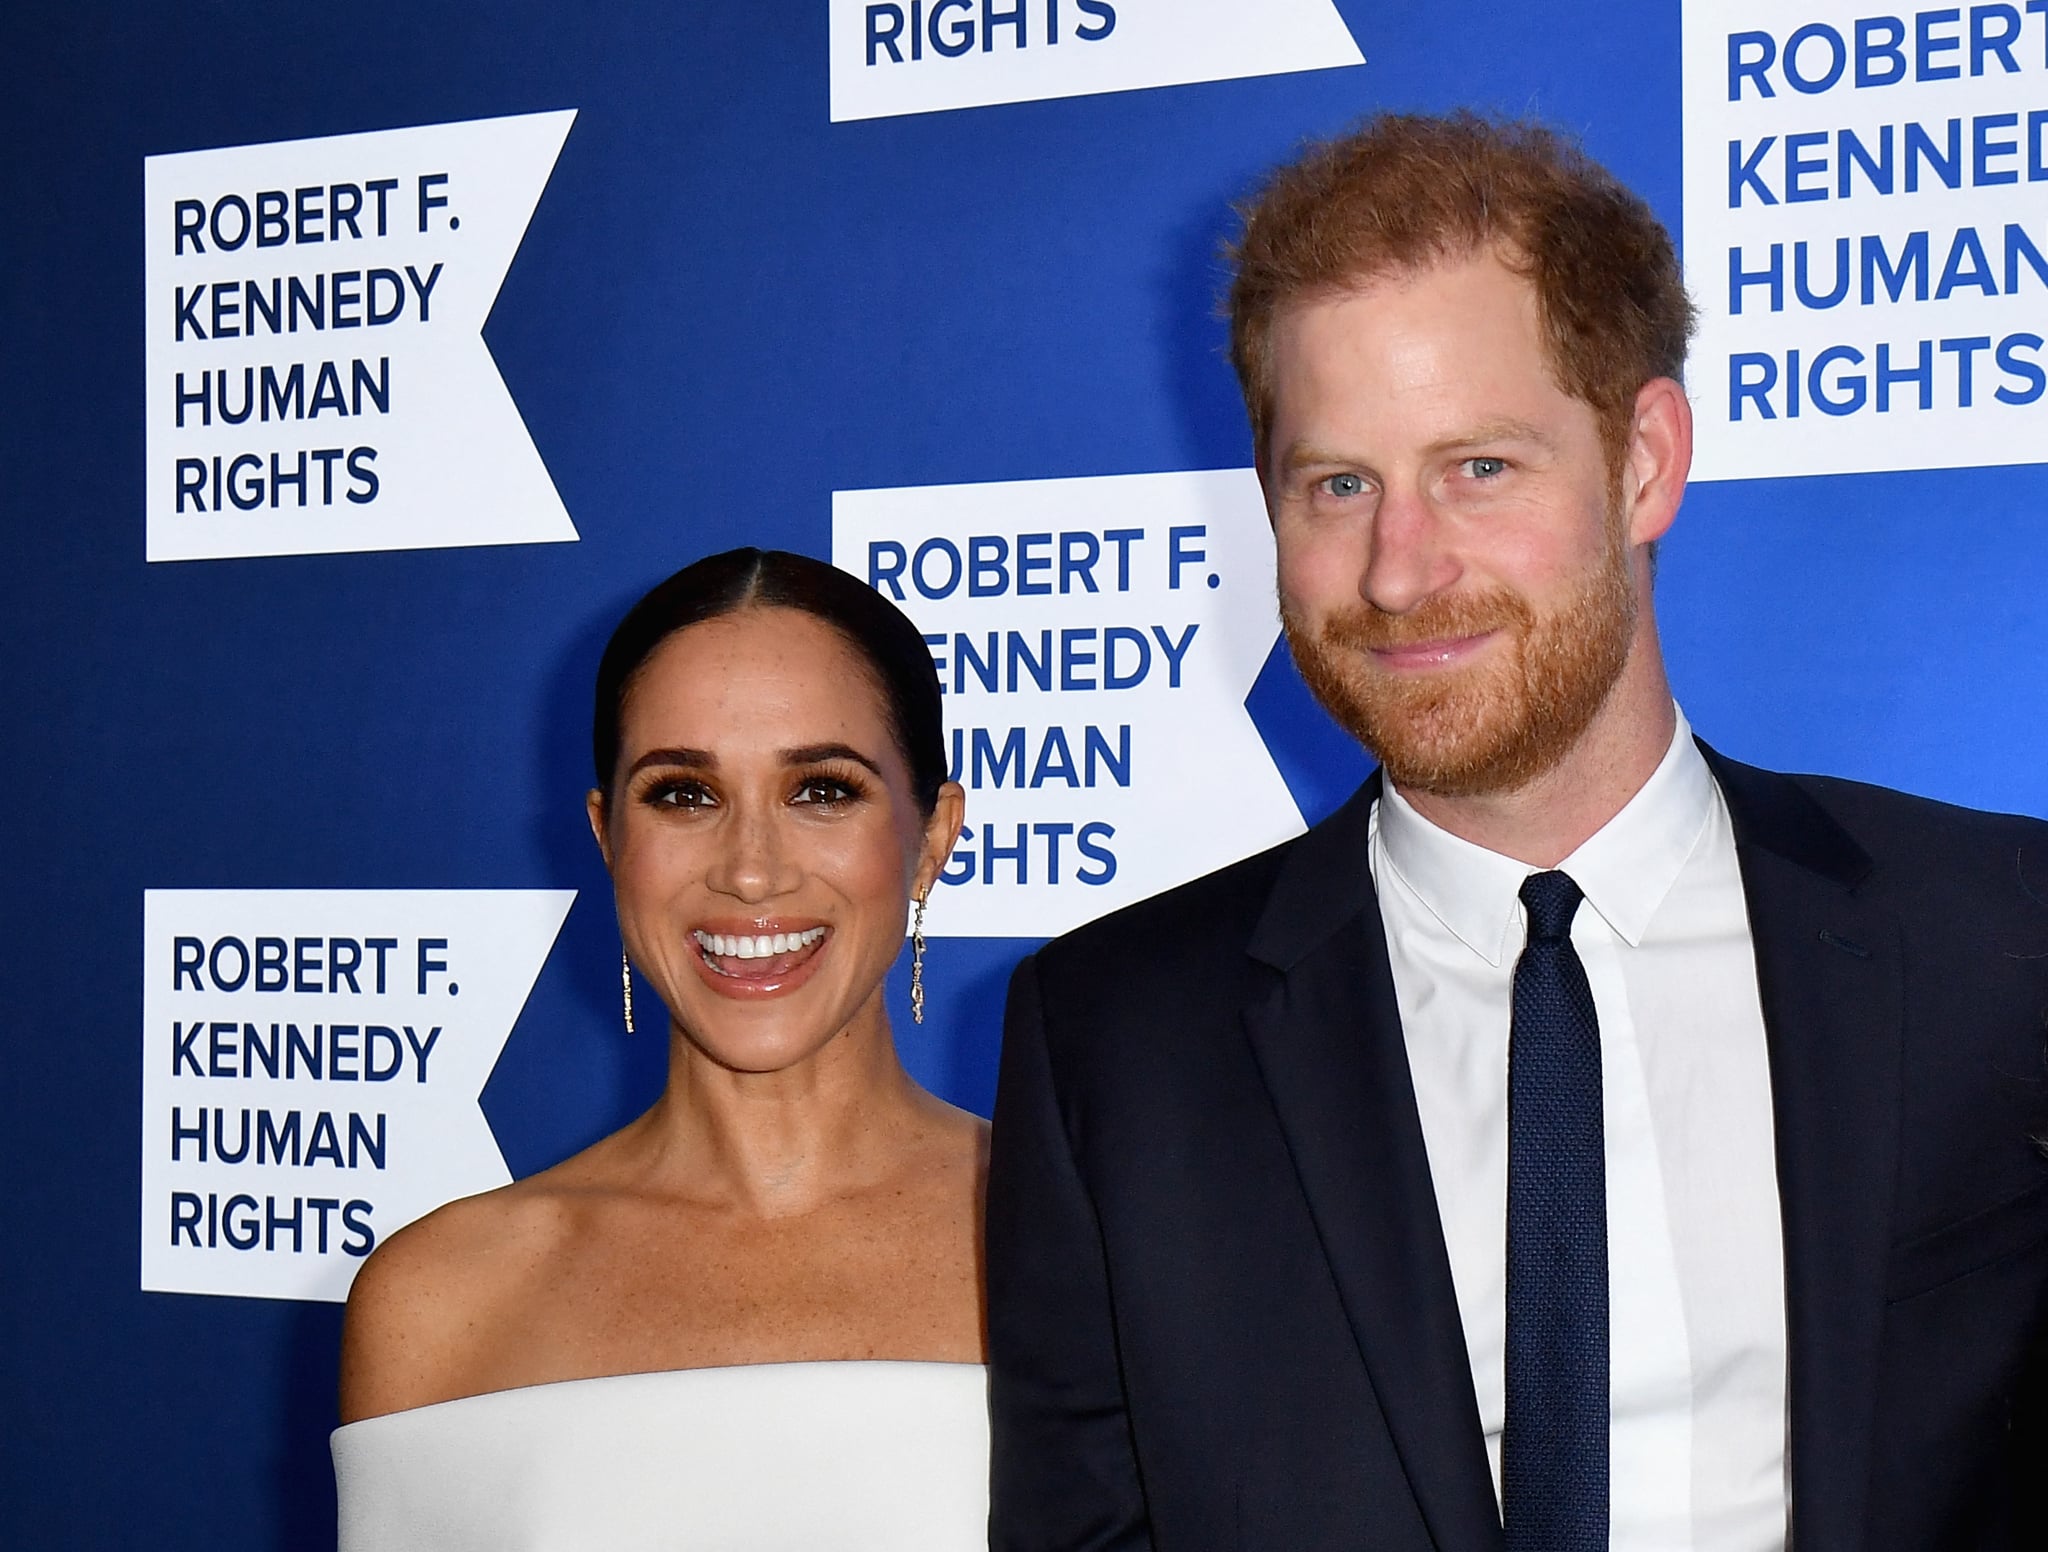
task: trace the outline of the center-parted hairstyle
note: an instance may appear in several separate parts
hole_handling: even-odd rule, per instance
[[[1240,210],[1244,228],[1229,254],[1235,273],[1229,296],[1231,351],[1263,465],[1273,409],[1271,342],[1275,315],[1290,305],[1333,296],[1384,276],[1492,250],[1535,286],[1548,355],[1559,386],[1594,409],[1613,472],[1625,457],[1638,391],[1653,378],[1681,376],[1693,318],[1670,237],[1648,206],[1570,142],[1538,124],[1489,121],[1468,111],[1445,116],[1387,114],[1373,117],[1347,136],[1313,145],[1295,161],[1278,169]]]
[[[690,564],[653,588],[627,612],[607,644],[597,672],[593,726],[593,753],[597,785],[609,801],[620,749],[622,715],[635,675],[656,648],[678,631],[752,607],[777,607],[802,611],[836,630],[867,666],[908,771],[920,813],[931,815],[948,771],[943,735],[941,689],[934,662],[918,628],[893,604],[852,575],[822,561],[795,553],[746,547],[715,554]]]

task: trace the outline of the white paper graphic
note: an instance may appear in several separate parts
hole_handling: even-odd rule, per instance
[[[1363,55],[1331,0],[1007,0],[830,0],[831,117],[836,122],[1363,64]]]
[[[577,533],[480,334],[575,115],[559,112],[148,157],[145,164],[147,559],[157,561],[575,540]]]
[[[148,890],[144,902],[144,954],[141,1287],[158,1291],[340,1301],[375,1243],[444,1202],[506,1183],[510,1175],[477,1100],[568,912],[573,890]]]
[[[1046,937],[1275,844],[1302,829],[1301,815],[1243,704],[1277,637],[1273,543],[1254,471],[1242,469],[836,492],[833,502],[833,561],[896,601],[920,625],[941,674],[952,772],[968,791],[965,828],[928,911],[927,932],[937,936]]]
[[[1854,0],[1684,0],[1684,237],[1688,287],[1702,314],[1687,378],[1696,413],[1695,477],[1715,480],[2048,461],[2048,6],[1981,4],[1883,14]]]

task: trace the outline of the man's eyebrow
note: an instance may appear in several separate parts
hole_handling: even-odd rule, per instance
[[[1289,447],[1280,460],[1280,467],[1287,472],[1295,472],[1305,468],[1348,465],[1357,461],[1310,444],[1296,443]]]
[[[779,752],[779,757],[785,765],[809,765],[835,760],[851,761],[867,769],[879,777],[883,774],[877,762],[853,747],[843,743],[829,742],[786,749]]]
[[[1433,444],[1434,451],[1507,441],[1532,442],[1547,448],[1555,445],[1553,436],[1533,424],[1510,417],[1502,417],[1481,422],[1458,434]]]

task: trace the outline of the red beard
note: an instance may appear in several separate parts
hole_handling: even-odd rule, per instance
[[[1477,594],[1433,596],[1406,614],[1392,615],[1364,603],[1333,616],[1317,632],[1283,603],[1282,614],[1291,653],[1308,687],[1333,718],[1378,757],[1395,786],[1449,797],[1516,790],[1555,767],[1583,735],[1623,670],[1636,623],[1636,603],[1625,546],[1617,535],[1606,556],[1559,609],[1540,617],[1522,596],[1503,588]],[[1372,651],[1478,635],[1499,630],[1509,638],[1478,664],[1411,676],[1387,673],[1372,660]]]

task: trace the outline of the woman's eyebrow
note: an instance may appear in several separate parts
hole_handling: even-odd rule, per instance
[[[786,765],[808,765],[834,760],[846,760],[860,765],[878,776],[883,775],[877,762],[849,745],[842,743],[822,743],[781,750],[780,757]]]
[[[718,764],[717,756],[706,750],[684,747],[666,747],[649,750],[639,757],[629,769],[629,775],[649,766],[670,765],[715,769]]]

